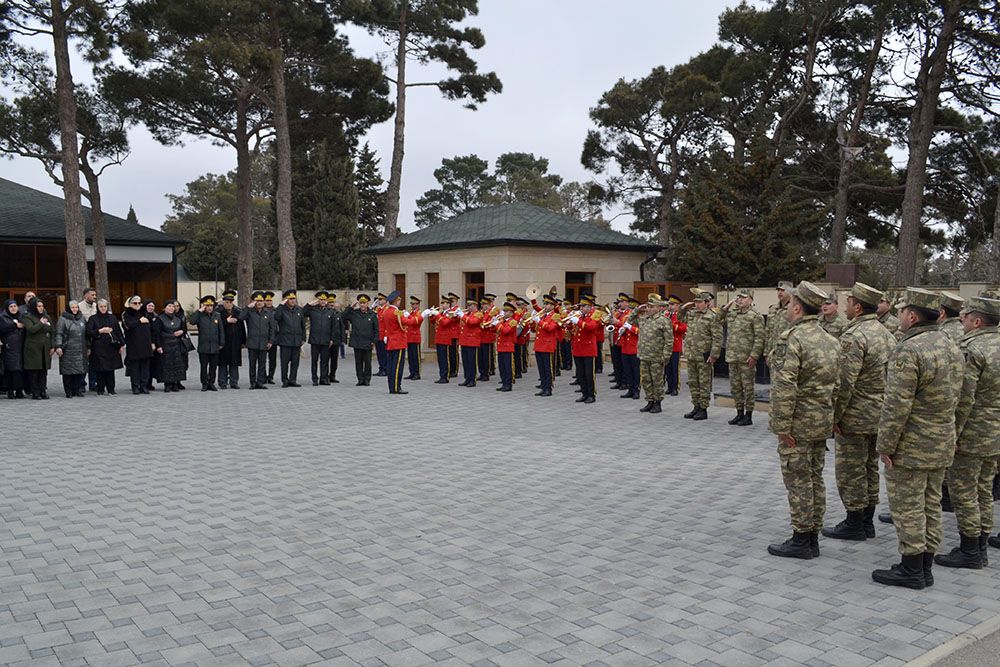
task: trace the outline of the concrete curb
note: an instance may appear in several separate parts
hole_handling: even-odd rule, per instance
[[[980,623],[969,630],[952,638],[948,641],[929,651],[920,657],[906,663],[906,667],[928,667],[958,651],[990,636],[1000,630],[1000,615]]]

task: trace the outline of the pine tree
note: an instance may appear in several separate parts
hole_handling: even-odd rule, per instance
[[[359,201],[358,227],[360,232],[361,248],[371,247],[381,242],[384,233],[385,217],[385,196],[384,181],[379,170],[379,159],[367,143],[358,152],[355,158],[355,183]],[[362,279],[358,284],[367,287],[375,285],[377,273],[377,262],[374,256],[366,254],[361,255]]]
[[[127,222],[134,224],[140,224],[133,206],[130,204],[129,210],[126,219]]]

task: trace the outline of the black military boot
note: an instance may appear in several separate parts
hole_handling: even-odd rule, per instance
[[[988,566],[989,533],[983,532],[979,537],[979,546],[982,564],[984,567]]]
[[[871,505],[864,510],[864,528],[867,539],[876,537],[875,527],[873,522],[874,514],[876,507]]]
[[[690,412],[684,414],[683,417],[687,419],[692,419],[696,416],[695,415],[699,413],[700,409],[698,407],[694,407]]]
[[[922,554],[922,565],[925,587],[933,586],[934,582],[934,579],[932,570],[934,562],[934,554],[931,552],[926,552]]]
[[[937,564],[946,567],[972,569],[982,569],[982,560],[980,555],[979,540],[979,536],[967,536],[960,533],[960,546],[952,549],[950,553],[936,555],[934,559]]]
[[[912,555],[902,555],[900,563],[892,566],[887,570],[873,570],[872,575],[873,580],[884,585],[905,587],[917,590],[925,589],[924,554],[914,554]]]
[[[707,420],[708,416],[707,409],[701,407],[696,414],[691,418],[696,421],[701,420]]]
[[[639,410],[641,412],[650,412],[654,404],[654,401],[647,401],[647,403],[644,407]]]
[[[655,401],[649,411],[650,414],[656,414],[662,412],[661,401]]]
[[[744,416],[744,410],[738,408],[736,416],[726,422],[730,425],[737,425],[743,420]]]
[[[780,557],[804,559],[811,559],[814,557],[812,552],[810,534],[809,532],[797,532],[796,530],[791,538],[780,544],[772,544],[767,547],[768,554]]]
[[[893,520],[892,517],[891,512],[884,512],[877,515],[880,522],[889,524],[893,524]]]
[[[809,533],[810,537],[810,550],[813,558],[821,556],[820,555],[819,543],[818,542],[819,531],[812,531]]]
[[[824,536],[830,538],[854,541],[863,541],[867,538],[864,526],[864,511],[852,511],[848,510],[846,519],[842,521],[832,528],[823,528],[822,532]]]
[[[752,419],[752,410],[747,410],[744,414],[743,419],[736,424],[742,426],[748,426],[753,424]]]

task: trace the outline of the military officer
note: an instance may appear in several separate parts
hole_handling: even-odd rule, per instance
[[[242,363],[242,350],[246,341],[246,331],[245,324],[239,320],[241,309],[235,306],[235,300],[238,293],[234,290],[224,290],[222,298],[222,307],[220,314],[223,320],[224,336],[224,342],[220,355],[218,370],[219,389],[224,389],[230,388],[239,389],[239,369]]]
[[[665,368],[667,395],[675,396],[679,395],[679,376],[680,358],[684,350],[684,340],[687,330],[687,324],[679,319],[679,309],[683,300],[677,295],[671,294],[668,299],[667,315],[673,323],[673,346],[671,354]]]
[[[848,325],[840,339],[840,381],[834,404],[834,432],[836,436],[835,469],[838,490],[847,513],[846,519],[830,529],[824,528],[823,535],[831,538],[860,541],[875,536],[873,517],[879,498],[879,473],[876,447],[877,423],[872,417],[880,411],[884,396],[886,368],[889,357],[896,345],[896,340],[876,318],[876,309],[884,293],[858,281],[852,288],[846,303]]]
[[[808,281],[802,281],[791,293],[786,309],[790,327],[779,335],[771,361],[773,376],[770,407],[770,430],[778,437],[778,451],[784,483],[787,490],[793,534],[785,543],[768,545],[768,552],[774,556],[807,559],[819,556],[818,536],[822,526],[825,509],[825,489],[823,474],[826,440],[833,426],[833,399],[839,380],[839,362],[836,341],[818,325],[819,310],[829,295]]]
[[[198,354],[200,365],[200,379],[203,391],[217,391],[216,378],[220,352],[225,342],[225,334],[222,315],[216,311],[216,299],[214,295],[200,297],[200,307],[188,316],[188,321],[198,329]]]
[[[278,328],[276,341],[280,354],[280,364],[282,384],[282,388],[301,387],[297,382],[297,373],[300,361],[301,347],[304,343],[306,338],[306,325],[302,307],[297,305],[297,292],[293,289],[287,289],[282,294],[282,301],[274,312],[274,319]]]
[[[947,291],[943,291],[938,293],[941,298],[941,307],[938,321],[940,329],[946,333],[957,344],[965,334],[962,323],[960,319],[960,313],[963,309],[965,299],[958,295]]]
[[[640,411],[654,414],[662,412],[662,401],[664,396],[663,367],[670,354],[673,343],[673,329],[671,320],[663,315],[666,303],[659,294],[653,293],[648,295],[646,303],[634,309],[623,326],[626,331],[630,331],[632,327],[638,327],[639,335],[637,348],[640,368],[640,381],[647,403]]]
[[[375,376],[387,376],[388,358],[383,335],[375,340],[375,350],[378,367]],[[383,317],[387,307],[386,298],[385,294],[378,292],[371,308],[379,319],[379,325],[380,331],[384,331],[385,327],[385,323]]]
[[[402,297],[399,291],[395,290],[386,297],[387,304],[381,318],[380,331],[387,353],[388,386],[390,394],[406,394],[409,393],[401,388],[405,352],[407,345],[407,332],[409,327],[414,325],[415,320],[405,311],[400,308]]]
[[[278,348],[276,344],[271,346],[267,351],[267,371],[266,384],[275,384],[274,377],[278,364]],[[271,321],[274,321],[274,302],[275,292],[269,290],[264,292],[265,304],[265,309],[269,312]]]
[[[736,416],[728,421],[730,425],[751,425],[755,399],[754,385],[757,361],[762,356],[765,339],[765,324],[763,316],[753,307],[753,298],[750,291],[745,289],[739,291],[734,299],[722,307],[727,328],[727,340],[726,357],[728,364],[732,395],[737,412]]]
[[[355,304],[344,313],[344,324],[349,330],[349,345],[354,351],[357,382],[355,386],[369,386],[372,375],[372,352],[375,348],[375,342],[381,339],[378,316],[370,307],[371,297],[363,293],[357,295]]]
[[[336,350],[332,350],[335,332],[338,346],[342,336],[342,321],[340,315],[333,306],[334,301],[329,292],[322,290],[315,292],[315,299],[307,304],[303,309],[303,314],[309,325],[309,337],[312,385],[330,385],[331,369],[331,356],[336,365]]]
[[[767,330],[764,350],[765,360],[770,364],[769,359],[772,351],[777,343],[779,335],[788,328],[787,311],[790,295],[790,290],[794,287],[790,281],[779,281],[776,290],[778,303],[769,308],[766,323]]]
[[[898,341],[901,337],[900,329],[900,320],[891,313],[892,306],[890,301],[888,295],[884,295],[878,306],[877,315],[878,321],[884,325],[894,336]]]
[[[704,420],[708,418],[707,409],[711,399],[712,381],[714,365],[720,356],[723,336],[722,317],[712,307],[713,293],[701,289],[690,303],[683,304],[681,311],[688,327],[686,339],[686,361],[688,372],[688,383],[692,399],[693,409],[684,415],[685,419]],[[694,311],[689,310],[694,306]]]
[[[846,328],[847,324],[846,319],[840,316],[838,297],[836,291],[831,291],[828,299],[824,302],[819,320],[820,325],[824,330],[835,338],[840,338]]]
[[[920,288],[907,288],[899,305],[901,339],[889,360],[885,396],[878,426],[877,449],[884,466],[890,509],[897,533],[902,563],[889,569],[872,571],[872,579],[881,584],[919,589],[933,583],[933,558],[942,538],[941,515],[941,488],[946,470],[953,460],[956,440],[955,413],[961,388],[964,363],[960,350],[937,326],[941,298],[935,293]]]
[[[249,367],[250,389],[266,389],[266,361],[268,351],[274,347],[277,329],[273,316],[273,310],[266,307],[266,292],[257,290],[253,292],[247,307],[240,312],[238,320],[246,325],[246,346],[248,351]]]
[[[964,335],[958,343],[965,356],[964,375],[955,420],[957,442],[954,460],[948,472],[948,483],[960,534],[960,545],[947,554],[938,554],[934,559],[941,566],[979,569],[988,564],[988,542],[993,524],[993,501],[992,488],[1000,455],[1000,336],[997,326],[1000,321],[1000,300],[974,297],[969,300],[963,322]]]

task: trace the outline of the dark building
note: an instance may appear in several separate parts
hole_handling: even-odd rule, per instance
[[[68,298],[80,298],[80,295],[67,295],[67,264],[63,199],[0,178],[0,299],[14,298],[21,302],[26,291],[33,291],[44,300],[50,312],[60,312]],[[177,251],[186,245],[185,241],[105,213],[105,229],[110,293],[109,298],[113,311],[121,312],[125,298],[134,294],[153,299],[159,304],[176,294]],[[93,252],[91,236],[90,209],[85,207],[88,267],[93,285]]]

